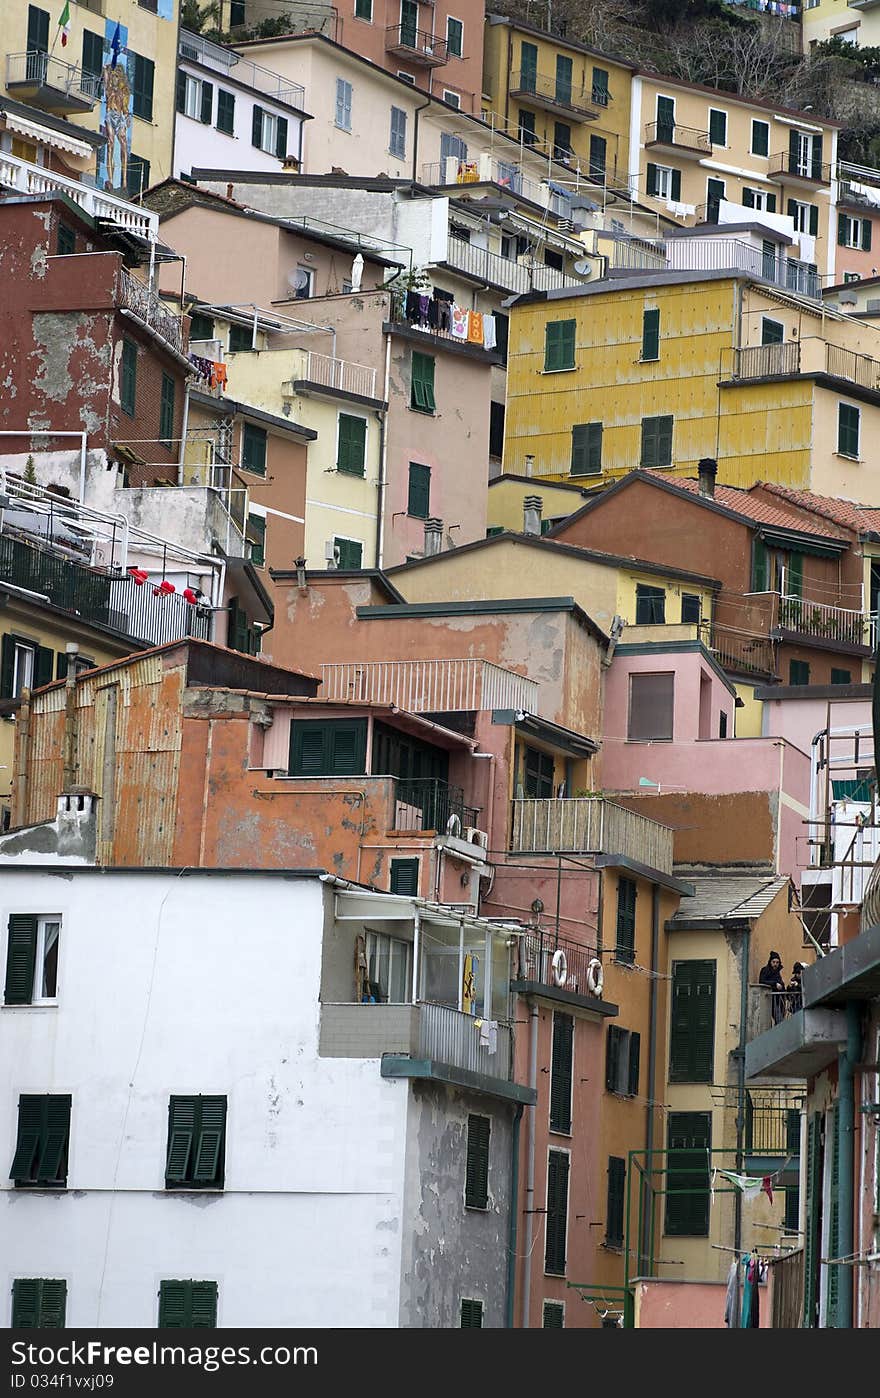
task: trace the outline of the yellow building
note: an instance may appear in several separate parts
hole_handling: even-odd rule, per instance
[[[833,280],[836,243],[835,180],[839,124],[707,87],[640,72],[632,78],[629,182],[634,195],[688,222],[718,222],[724,201],[760,212],[792,218],[801,260],[816,267],[820,275]]]
[[[0,50],[6,55],[2,91],[8,98],[104,135],[107,142],[98,156],[97,187],[137,196],[144,188],[171,175],[175,117],[173,94],[177,65],[179,0],[118,0],[112,7],[103,0],[71,1],[67,34],[59,26],[64,3],[41,6],[22,0],[5,0],[0,10]],[[18,150],[20,158],[36,160],[37,138],[31,133],[34,155]]]
[[[756,226],[729,225],[722,238],[704,238],[691,229],[664,245],[679,261],[667,269],[607,278],[581,287],[519,298],[511,312],[504,471],[520,476],[530,456],[532,477],[600,484],[642,465],[694,476],[700,458],[716,458],[719,483],[748,487],[758,479],[873,503],[880,503],[880,487],[865,468],[870,443],[880,431],[880,402],[873,362],[880,358],[880,333],[874,326],[823,306],[815,297],[783,289],[788,271],[802,265],[784,257]],[[728,263],[732,270],[676,270],[685,261],[708,261],[710,251],[716,264]]]
[[[626,185],[630,132],[630,81],[635,66],[506,16],[489,14],[486,18],[484,45],[484,117],[525,144],[563,160],[600,185]]]
[[[876,0],[804,0],[801,13],[803,52],[808,55],[816,44],[835,37],[862,47],[880,45],[880,14],[876,9]]]

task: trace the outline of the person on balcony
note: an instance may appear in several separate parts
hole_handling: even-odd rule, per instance
[[[786,987],[782,974],[782,963],[778,952],[771,950],[767,963],[761,970],[759,976],[759,984],[771,993],[771,1018],[774,1025],[779,1023],[785,1017],[786,1009]]]
[[[804,967],[802,963],[795,961],[791,978],[788,983],[787,988],[788,1014],[796,1014],[802,1007],[802,991],[801,978]]]

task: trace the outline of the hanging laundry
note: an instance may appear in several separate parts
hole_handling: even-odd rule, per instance
[[[451,325],[451,333],[454,338],[464,340],[468,340],[469,324],[469,311],[454,304],[452,308]]]
[[[488,314],[483,314],[483,344],[486,349],[493,349],[497,345],[495,316]]]
[[[724,1316],[725,1324],[730,1328],[739,1328],[740,1308],[739,1301],[740,1263],[738,1259],[732,1262],[729,1271],[727,1281],[725,1309]]]
[[[468,333],[467,338],[469,343],[474,343],[483,346],[483,314],[471,310],[468,314]]]
[[[225,389],[227,384],[227,367],[225,363],[215,360],[212,364],[211,386]]]
[[[718,1175],[727,1180],[748,1199],[754,1199],[761,1193],[767,1193],[772,1204],[772,1190],[771,1177],[752,1177],[721,1169],[713,1171],[713,1187],[714,1185],[714,1177]]]
[[[427,295],[419,294],[417,298],[418,304],[418,318],[417,323],[420,328],[429,328],[429,313],[432,302],[432,298]]]
[[[758,1257],[752,1253],[743,1259],[744,1276],[742,1308],[741,1313],[741,1328],[759,1328],[759,1283],[761,1274]]]
[[[464,959],[462,993],[462,1011],[467,1014],[472,1014],[475,996],[474,959],[472,953],[466,953]]]

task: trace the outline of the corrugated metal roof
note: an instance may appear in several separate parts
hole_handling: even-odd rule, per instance
[[[716,485],[713,497],[715,503],[757,523],[807,534],[812,534],[845,542],[840,535],[819,519],[812,522],[806,521],[792,509],[786,509],[782,501],[777,507],[746,489],[724,485]],[[666,486],[693,495],[700,495],[699,481],[691,478],[670,477],[666,471],[650,469],[644,473],[663,481]],[[773,489],[777,494],[777,487],[764,486],[763,489]],[[788,492],[790,496],[808,492]],[[792,505],[800,502],[791,499]],[[839,518],[838,523],[848,523]]]
[[[708,873],[675,865],[674,874],[695,885],[694,896],[682,898],[677,912],[668,925],[672,926],[700,921],[712,922],[758,918],[789,881],[787,876],[779,876],[764,870],[747,870]]]

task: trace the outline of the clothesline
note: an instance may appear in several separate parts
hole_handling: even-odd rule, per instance
[[[428,292],[407,291],[403,311],[404,319],[415,329],[445,334],[458,341],[479,345],[486,349],[494,349],[497,345],[497,328],[494,315],[459,306],[450,295],[438,291]]]

